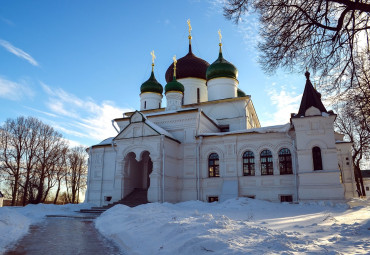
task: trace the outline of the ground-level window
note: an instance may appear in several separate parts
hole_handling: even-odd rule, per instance
[[[279,151],[279,161],[280,175],[291,174],[292,174],[292,159],[290,150],[286,148],[284,148]]]
[[[312,148],[312,152],[313,162],[314,170],[322,170],[323,168],[322,169],[322,164],[321,149],[318,147],[316,146]]]
[[[261,175],[273,175],[273,161],[272,154],[270,150],[263,150],[260,155],[261,167]]]
[[[254,195],[245,195],[247,196],[243,196],[251,199],[255,199],[256,196]]]
[[[220,177],[219,168],[219,157],[217,153],[213,153],[209,155],[208,163],[209,173],[209,177]]]
[[[366,191],[369,191],[370,190],[368,186],[366,187]]]
[[[209,204],[210,203],[214,202],[218,202],[219,200],[218,201],[218,196],[209,196],[208,199]]]
[[[246,176],[254,176],[255,174],[255,165],[254,156],[253,152],[249,151],[246,151],[243,155],[243,175]]]
[[[292,195],[281,195],[280,197],[280,201],[283,202],[293,202],[293,200]]]

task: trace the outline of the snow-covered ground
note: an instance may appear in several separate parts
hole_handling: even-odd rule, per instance
[[[96,220],[95,224],[99,231],[108,238],[115,240],[129,254],[189,254],[193,255],[202,254],[370,254],[370,200],[352,200],[351,207],[345,204],[339,204],[335,205],[322,203],[299,204],[275,203],[244,198],[240,198],[212,204],[195,201],[184,202],[179,204],[159,203],[146,204],[133,208],[122,205],[117,205],[104,213]]]
[[[46,215],[75,215],[78,210],[85,208],[89,208],[93,205],[89,204],[73,204],[61,205],[45,204],[41,204],[33,205],[31,204],[24,207],[0,207],[0,254],[3,254],[7,247],[11,246],[13,244],[23,236],[28,233],[29,227],[32,224],[36,224],[40,222],[44,219]]]
[[[135,254],[189,254],[193,255],[202,254],[370,254],[370,200],[353,200],[350,206],[343,204],[334,205],[322,203],[298,204],[274,203],[244,198],[229,200],[223,203],[205,203],[197,201],[192,201],[175,204],[163,203],[153,203],[132,208],[121,205],[117,205],[104,213],[96,220],[95,225],[102,234],[116,242],[128,255]],[[38,223],[45,219],[45,215],[75,215],[78,210],[84,208],[89,208],[92,204],[68,205],[60,206],[39,204],[22,207],[6,207],[0,208],[0,254],[27,233],[30,225]]]

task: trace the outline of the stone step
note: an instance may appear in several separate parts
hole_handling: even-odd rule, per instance
[[[131,207],[135,207],[139,205],[148,203],[147,196],[147,190],[139,189],[134,189],[131,193],[124,198],[116,202],[100,207],[93,207],[90,209],[81,209],[80,212],[83,213],[101,213],[118,204],[122,204]]]

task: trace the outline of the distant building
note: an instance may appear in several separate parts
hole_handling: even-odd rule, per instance
[[[140,111],[124,113],[123,117],[113,120],[119,134],[89,148],[88,188],[86,194],[86,201],[99,205],[103,205],[120,200],[140,189],[150,202],[176,202],[192,200],[215,201],[236,197],[250,197],[266,200],[283,202],[321,200],[341,201],[356,195],[351,157],[351,144],[343,141],[343,135],[334,132],[333,123],[337,116],[331,111],[327,111],[321,101],[321,96],[311,84],[310,74],[306,72],[306,83],[298,113],[291,115],[290,123],[278,126],[261,127],[250,96],[238,89],[237,68],[223,57],[221,45],[217,60],[211,64],[193,54],[189,35],[189,52],[169,67],[165,75],[167,84],[164,88],[164,92],[167,102],[166,108],[161,107],[163,97],[163,87],[156,81],[154,73],[154,65],[149,79],[141,85],[140,104]]]

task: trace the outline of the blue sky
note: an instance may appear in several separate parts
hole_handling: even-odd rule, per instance
[[[15,118],[19,116],[34,116],[53,126],[74,144],[90,146],[116,133],[111,125],[111,119],[121,117],[123,112],[139,109],[139,96],[141,84],[149,78],[151,67],[151,50],[156,51],[155,74],[158,81],[165,86],[165,73],[172,60],[173,54],[179,58],[185,55],[188,49],[188,32],[187,19],[191,19],[193,52],[210,63],[217,59],[218,53],[218,28],[222,31],[224,57],[239,69],[239,87],[252,97],[253,102],[262,125],[274,125],[287,123],[291,112],[297,112],[305,82],[304,74],[293,74],[280,71],[271,76],[265,75],[257,62],[258,53],[255,47],[258,39],[258,24],[255,17],[249,16],[239,26],[223,18],[221,1],[204,0],[128,1],[111,0],[107,1],[59,1],[0,0],[0,125],[8,118]]]

